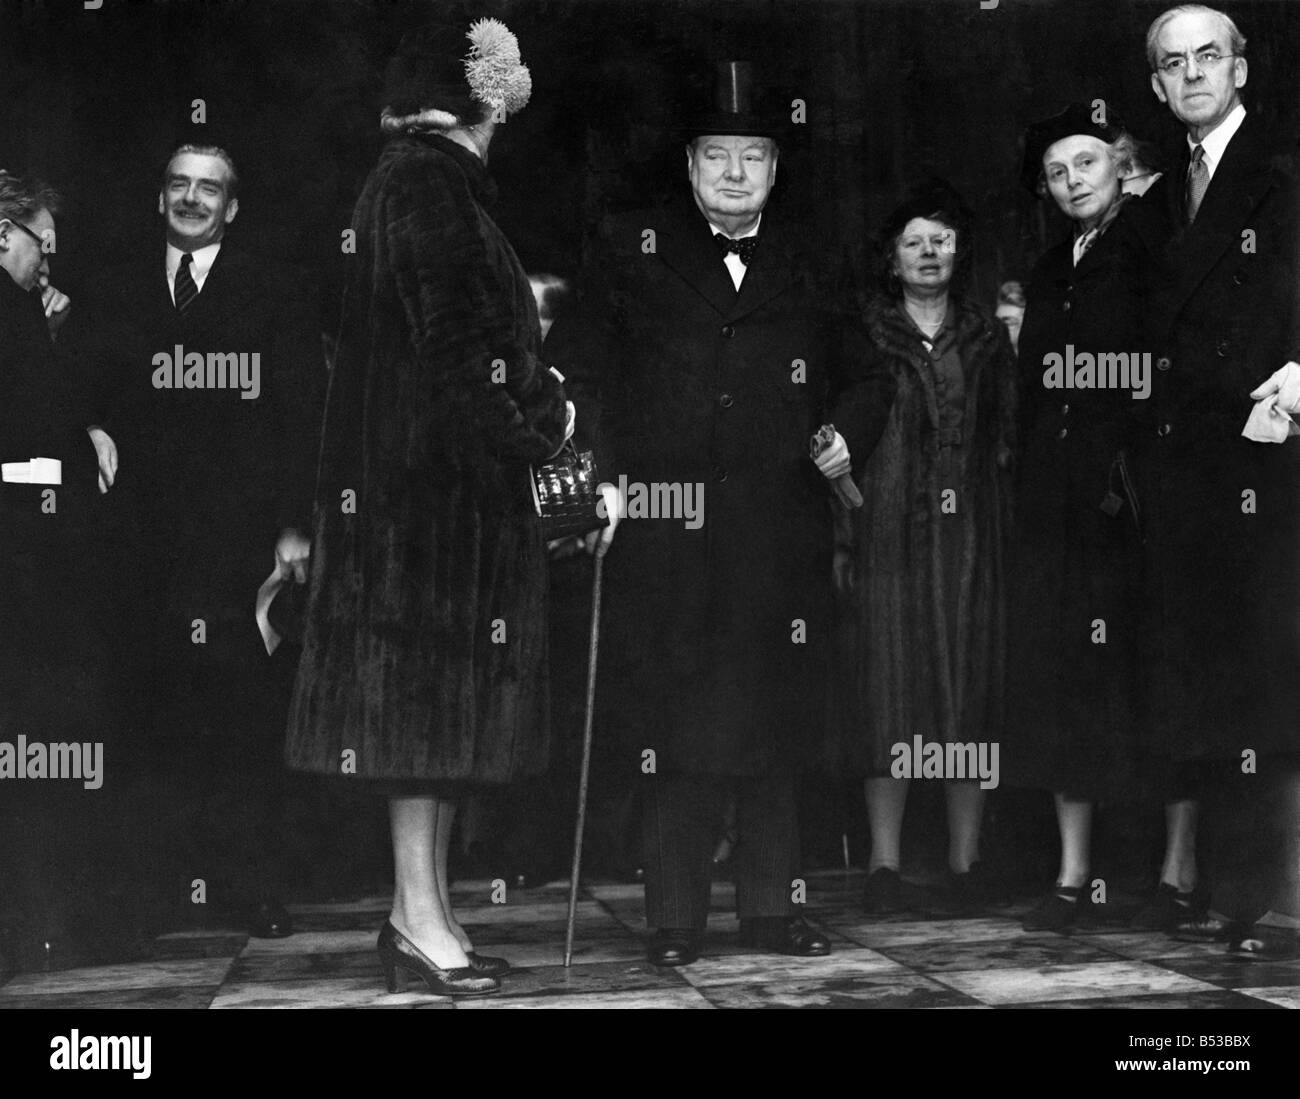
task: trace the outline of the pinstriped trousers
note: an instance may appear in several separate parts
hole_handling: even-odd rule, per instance
[[[731,860],[735,872],[737,912],[741,919],[795,915],[797,909],[792,901],[793,879],[798,876],[799,849],[797,779],[788,769],[753,778],[697,774],[657,774],[642,777],[642,832],[648,925],[651,929],[674,928],[703,931],[708,917],[712,874],[712,855],[719,837],[726,798],[735,791],[738,842]]]

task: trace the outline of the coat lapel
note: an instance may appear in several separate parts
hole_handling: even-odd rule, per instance
[[[736,307],[737,294],[721,254],[712,240],[710,227],[704,217],[692,206],[689,210],[681,208],[671,210],[658,234],[658,252],[660,259],[688,285],[705,299],[720,316],[729,316]]]
[[[727,316],[728,321],[738,319],[762,306],[786,290],[793,278],[793,259],[790,240],[780,227],[769,228],[766,218],[760,229],[760,242],[754,254],[753,263],[748,266],[738,294],[734,296],[733,305]]]
[[[199,294],[190,307],[184,319],[185,327],[191,331],[199,327],[210,328],[221,326],[224,320],[247,305],[255,295],[253,280],[248,277],[250,261],[240,252],[225,243],[220,250]]]
[[[1225,252],[1241,244],[1241,232],[1250,225],[1252,215],[1271,185],[1271,170],[1261,150],[1261,136],[1254,116],[1248,116],[1230,142],[1207,190],[1195,222],[1174,238],[1170,257],[1173,278],[1172,303],[1175,312],[1181,309]],[[1170,179],[1170,187],[1176,197],[1181,195],[1188,159],[1184,155],[1177,178]],[[1178,201],[1180,220],[1185,216]]]

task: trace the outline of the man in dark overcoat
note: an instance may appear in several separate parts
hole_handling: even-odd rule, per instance
[[[100,429],[89,434],[91,407],[74,369],[54,340],[73,311],[70,299],[50,284],[50,261],[57,248],[58,195],[39,182],[0,169],[0,464],[0,719],[0,982],[15,968],[45,970],[119,959],[128,942],[118,938],[116,882],[120,854],[104,826],[122,806],[125,769],[117,736],[99,561],[104,549],[97,451],[107,467],[113,441]],[[98,757],[78,755],[96,774],[78,769],[76,778],[24,766],[32,745],[97,745]]]
[[[118,444],[119,469],[111,495],[122,553],[121,600],[141,768],[159,843],[171,848],[160,866],[164,912],[192,900],[247,917],[251,934],[275,938],[290,933],[290,919],[277,898],[281,741],[293,661],[269,657],[253,614],[257,592],[274,568],[304,574],[317,419],[325,381],[319,334],[301,287],[275,264],[255,258],[225,239],[239,209],[237,170],[226,151],[212,145],[183,145],[168,161],[158,201],[167,239],[143,249],[137,260],[98,278],[80,352],[99,374],[99,416]]]
[[[796,795],[797,768],[822,738],[829,653],[831,526],[829,478],[866,459],[885,423],[893,393],[893,379],[870,365],[866,340],[852,341],[819,282],[823,255],[800,227],[765,208],[776,174],[780,125],[754,111],[748,65],[722,64],[714,110],[695,120],[685,149],[691,193],[673,206],[612,220],[578,311],[558,321],[546,349],[579,394],[579,426],[593,424],[600,478],[615,487],[621,519],[610,544],[600,694],[601,727],[617,738],[623,766],[640,775],[650,961],[662,965],[689,965],[700,952],[710,899],[711,858],[726,800],[734,794],[739,842],[733,857],[743,942],[761,949],[805,956],[829,953],[828,940],[795,914],[802,899]],[[838,428],[833,445],[818,465],[810,457],[810,437],[826,422]]]
[[[1297,191],[1288,155],[1295,147],[1266,134],[1259,115],[1241,102],[1248,71],[1244,38],[1229,17],[1211,9],[1192,4],[1162,13],[1151,26],[1146,44],[1153,91],[1187,129],[1180,162],[1157,182],[1145,200],[1165,203],[1175,229],[1154,307],[1155,367],[1148,423],[1137,455],[1147,524],[1147,658],[1142,672],[1152,729],[1166,756],[1195,765],[1194,778],[1168,812],[1194,815],[1207,800],[1212,910],[1248,925],[1273,908],[1300,917],[1294,759],[1300,686],[1300,446],[1271,441],[1253,425],[1262,417],[1287,426],[1274,405],[1280,384],[1264,385],[1300,354],[1300,296],[1297,292]],[[1223,931],[1192,913],[1182,923]],[[1289,819],[1285,844],[1278,830]]]

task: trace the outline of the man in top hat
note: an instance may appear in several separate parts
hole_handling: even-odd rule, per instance
[[[1186,917],[1181,931],[1271,943],[1294,952],[1300,918],[1300,826],[1295,765],[1300,689],[1300,446],[1287,440],[1300,382],[1300,303],[1297,293],[1297,190],[1290,144],[1277,141],[1241,99],[1247,80],[1246,40],[1229,16],[1199,4],[1167,10],[1151,24],[1146,42],[1152,89],[1185,130],[1180,159],[1143,198],[1165,204],[1177,229],[1169,243],[1163,287],[1155,302],[1154,331],[1158,353],[1144,441],[1138,453],[1147,530],[1150,647],[1143,673],[1156,729],[1201,771],[1201,795],[1187,809],[1209,800],[1211,910],[1232,921]],[[1247,934],[1271,910],[1274,918]]]
[[[612,219],[588,272],[580,308],[556,322],[546,352],[576,387],[580,424],[592,430],[601,480],[617,487],[616,521],[600,536],[610,540],[598,727],[617,739],[623,765],[640,778],[650,962],[661,965],[689,965],[701,951],[710,898],[712,855],[726,801],[734,795],[739,839],[733,858],[743,942],[763,950],[806,956],[829,953],[827,938],[796,915],[804,892],[799,870],[796,771],[822,737],[830,614],[831,480],[865,460],[883,429],[893,394],[893,379],[874,367],[848,319],[834,316],[821,272],[823,255],[806,231],[767,207],[776,179],[782,120],[755,110],[751,66],[730,61],[720,66],[714,105],[685,131],[688,191],[668,207]],[[818,463],[810,457],[810,437],[827,422],[838,432]]]

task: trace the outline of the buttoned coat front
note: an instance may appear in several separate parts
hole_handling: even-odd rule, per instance
[[[746,775],[800,760],[821,743],[829,662],[831,512],[829,485],[809,457],[809,439],[823,422],[834,422],[860,468],[883,429],[895,386],[848,315],[829,307],[834,291],[819,280],[819,251],[806,233],[769,211],[763,217],[758,248],[737,293],[706,220],[692,204],[613,219],[578,313],[557,323],[546,351],[569,378],[579,401],[579,424],[594,429],[601,479],[630,486],[693,486],[702,504],[698,525],[681,513],[623,520],[607,559],[605,631],[600,660],[602,727],[619,734],[633,764],[652,749],[657,770]]]
[[[1146,650],[1142,673],[1155,731],[1175,758],[1235,757],[1245,750],[1294,749],[1300,701],[1300,446],[1294,438],[1280,445],[1247,440],[1241,433],[1254,404],[1249,393],[1289,360],[1300,360],[1296,179],[1287,156],[1267,138],[1256,116],[1248,115],[1225,149],[1193,224],[1187,227],[1181,204],[1187,161],[1161,179],[1148,197],[1165,202],[1180,229],[1171,240],[1151,322],[1159,358],[1137,457],[1146,522]]]

